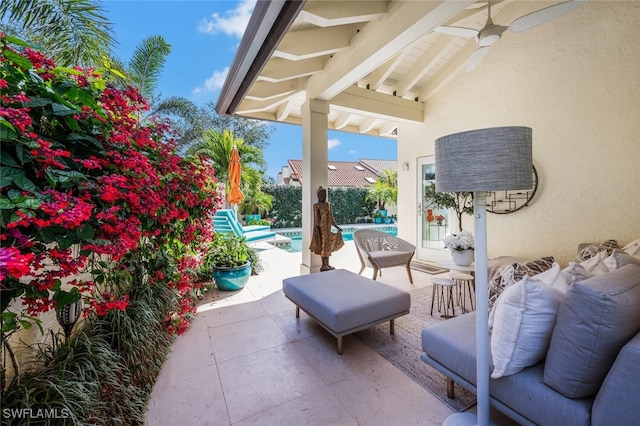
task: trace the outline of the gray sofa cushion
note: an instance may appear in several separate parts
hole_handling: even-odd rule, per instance
[[[490,380],[490,391],[492,397],[534,423],[542,425],[589,425],[590,413],[594,397],[575,400],[567,399],[544,384],[542,380],[544,364],[540,363],[509,376]],[[475,311],[430,326],[422,331],[422,348],[425,353],[448,369],[454,372],[473,384],[476,384],[475,345]]]
[[[569,289],[558,311],[557,322],[553,332],[544,370],[544,383],[566,396],[570,398],[583,398],[596,394],[613,363],[619,351],[640,329],[640,266],[630,264],[611,272],[595,276],[584,281],[573,284]]]
[[[637,377],[640,370],[640,332],[629,343],[622,348],[613,366],[604,381],[601,390],[594,401],[592,422],[592,426],[608,426],[614,423],[620,425],[628,425],[637,424],[639,420],[638,415],[638,399],[640,395],[640,382]]]

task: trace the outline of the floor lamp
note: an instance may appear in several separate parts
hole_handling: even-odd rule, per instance
[[[488,271],[486,219],[486,191],[529,189],[533,186],[532,177],[532,129],[527,127],[498,127],[463,132],[441,137],[435,141],[435,170],[436,192],[474,192],[475,255],[476,309],[476,366],[477,414],[465,413],[454,414],[445,420],[444,425],[488,425],[490,420],[489,411],[490,345],[488,327]]]

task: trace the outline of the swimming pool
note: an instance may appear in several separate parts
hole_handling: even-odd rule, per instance
[[[276,230],[276,233],[283,236],[288,237],[291,241],[290,245],[279,245],[280,248],[289,252],[302,252],[302,235],[301,230],[298,228],[296,229]],[[396,237],[398,228],[394,225],[386,225],[382,226],[341,226],[343,239],[345,241],[353,241],[353,231],[360,229],[373,229],[385,232]]]

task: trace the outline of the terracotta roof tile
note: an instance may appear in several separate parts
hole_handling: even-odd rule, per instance
[[[384,169],[397,170],[397,162],[394,160],[374,160],[362,159],[356,162],[340,161],[328,161],[328,186],[333,187],[364,187],[370,184],[365,178],[370,178],[374,180],[382,173]],[[301,186],[303,179],[303,164],[302,160],[289,159],[288,163],[291,170],[290,176],[292,181],[297,181]]]

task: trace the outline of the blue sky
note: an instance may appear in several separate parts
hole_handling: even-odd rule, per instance
[[[171,46],[171,53],[167,58],[158,86],[158,91],[162,97],[182,96],[202,106],[209,102],[217,102],[228,68],[231,64],[256,0],[227,1],[189,0],[145,0],[125,1],[107,0],[102,3],[106,16],[114,25],[115,38],[118,43],[114,53],[122,61],[127,63],[136,47],[148,36],[161,35]],[[396,141],[388,139],[334,131],[329,131],[329,161],[354,161],[360,158],[393,160],[397,158]],[[274,178],[288,159],[302,159],[302,132],[299,126],[269,123],[275,129],[270,139],[269,147],[264,153],[268,166],[267,175]]]

